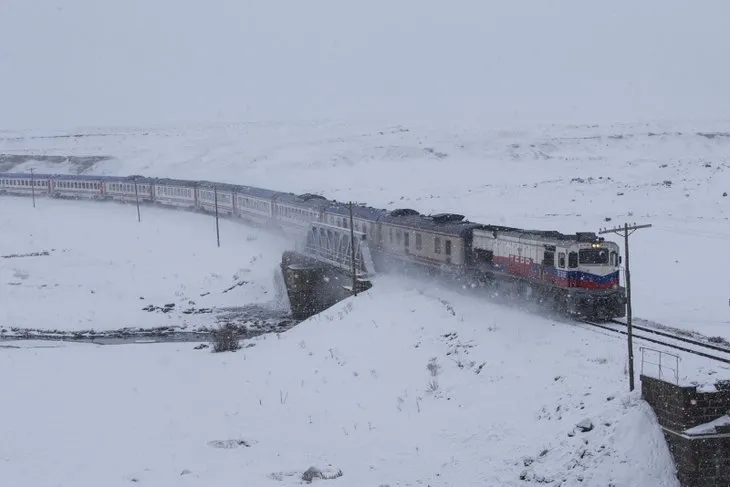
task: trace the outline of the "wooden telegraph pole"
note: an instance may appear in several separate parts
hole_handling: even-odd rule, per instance
[[[33,208],[37,207],[36,206],[35,197],[35,188],[34,173],[34,169],[32,168],[30,169],[31,177],[31,182],[32,200]]]
[[[216,228],[217,242],[217,246],[220,247],[220,243],[219,222],[218,205],[217,190],[217,186],[214,186],[214,194],[215,210]]]
[[[353,294],[357,297],[356,278],[355,248],[354,230],[353,211],[353,203],[351,202],[348,204],[349,214],[351,245],[351,258],[352,278]]]
[[[135,198],[136,202],[136,206],[138,218],[138,222],[141,222],[141,216],[139,204],[139,197],[138,190],[137,177],[135,177],[134,180]]]
[[[635,231],[639,229],[648,228],[652,226],[651,224],[637,225],[635,224],[630,226],[626,223],[622,226],[609,229],[604,229],[598,232],[600,234],[613,233],[624,237],[625,253],[626,260],[625,267],[625,273],[627,300],[627,308],[626,312],[627,320],[628,351],[629,355],[629,385],[630,391],[634,391],[634,368],[633,343],[632,312],[630,273],[629,236]]]

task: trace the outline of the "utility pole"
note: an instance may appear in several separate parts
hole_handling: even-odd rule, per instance
[[[651,224],[638,225],[634,224],[630,226],[627,222],[622,226],[616,227],[609,229],[605,229],[598,232],[600,234],[613,233],[624,237],[625,253],[626,258],[625,273],[627,300],[627,311],[626,309],[627,323],[628,348],[629,356],[629,383],[630,391],[634,391],[634,367],[633,344],[632,309],[630,275],[629,238],[630,235],[639,229],[648,228],[652,226]]]
[[[217,187],[218,186],[214,186],[214,192],[215,212],[216,226],[217,242],[217,246],[220,247],[219,221],[218,208]]]
[[[139,198],[138,191],[137,178],[135,175],[134,180],[134,186],[135,192],[136,206],[138,218],[138,222],[141,222],[141,216],[139,204]]]
[[[351,247],[351,256],[352,278],[353,294],[357,297],[357,292],[356,283],[357,279],[355,257],[355,245],[354,232],[353,209],[353,202],[348,203],[350,227]]]
[[[34,169],[32,168],[30,169],[31,177],[31,188],[32,194],[33,208],[37,207],[36,206],[35,197],[35,186],[34,173]]]

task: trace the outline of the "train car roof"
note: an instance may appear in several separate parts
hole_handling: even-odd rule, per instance
[[[312,194],[305,194],[299,195],[291,193],[281,193],[276,199],[276,203],[296,206],[311,209],[322,209],[332,202],[321,196]]]
[[[447,214],[423,215],[413,210],[394,210],[385,215],[380,221],[384,224],[389,224],[416,228],[428,232],[438,233],[460,237],[466,237],[474,229],[484,227],[484,225],[465,220],[463,215]]]
[[[227,183],[220,183],[209,181],[200,181],[199,183],[200,187],[207,189],[212,189],[216,188],[219,190],[225,191],[238,192],[242,188],[240,185]]]
[[[515,237],[542,241],[545,243],[560,245],[568,245],[574,243],[582,243],[601,242],[605,240],[604,238],[599,236],[593,232],[578,232],[574,234],[566,234],[552,230],[531,230],[490,225],[484,225],[484,230]]]
[[[196,181],[184,180],[180,179],[168,178],[149,178],[149,182],[150,181],[154,182],[154,184],[159,185],[180,186],[185,187],[196,187],[199,183]]]
[[[52,175],[51,179],[56,179],[61,180],[66,179],[70,179],[86,181],[100,181],[105,179],[105,176],[97,175],[86,175],[64,174]]]
[[[100,176],[98,179],[109,182],[110,181],[136,182],[143,184],[148,184],[155,181],[155,179],[144,176],[138,175],[132,175],[128,176]]]
[[[257,198],[270,199],[277,195],[281,194],[281,192],[273,190],[243,185],[237,185],[236,193],[246,195]]]
[[[52,177],[52,175],[35,173],[36,174],[26,173],[0,173],[0,177],[7,178],[32,178],[30,177],[39,178],[43,178],[47,179]]]
[[[352,209],[354,218],[364,219],[374,221],[378,221],[388,214],[387,210],[361,205],[353,205]],[[331,201],[325,212],[329,213],[349,217],[349,207],[346,203],[334,201]]]
[[[98,181],[104,179],[104,176],[92,175],[56,174],[30,173],[0,173],[0,177],[11,178],[19,178],[26,179],[24,178],[43,179],[64,179],[71,178],[77,180],[81,180]]]

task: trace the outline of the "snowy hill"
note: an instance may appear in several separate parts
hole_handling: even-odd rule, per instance
[[[324,484],[355,486],[400,485],[530,485],[543,480],[562,486],[598,485],[675,487],[669,454],[649,407],[626,393],[625,358],[623,340],[481,302],[428,284],[382,278],[373,290],[340,304],[284,334],[261,336],[236,353],[214,354],[182,344],[122,346],[16,343],[17,349],[0,349],[0,368],[25,372],[7,377],[3,390],[3,416],[34,420],[1,422],[0,473],[16,485],[127,485],[131,482],[146,485],[301,485],[301,474],[312,465],[343,477]]]

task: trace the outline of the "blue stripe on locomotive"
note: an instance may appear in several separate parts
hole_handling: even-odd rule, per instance
[[[600,286],[606,286],[619,280],[619,270],[604,276],[602,276],[582,271],[575,271],[558,269],[553,267],[545,267],[538,263],[532,263],[530,269],[530,277],[537,278],[540,274],[541,268],[543,273],[554,276],[559,279],[575,282],[579,281]],[[495,263],[492,266],[496,269],[509,274],[509,264],[505,263]]]

